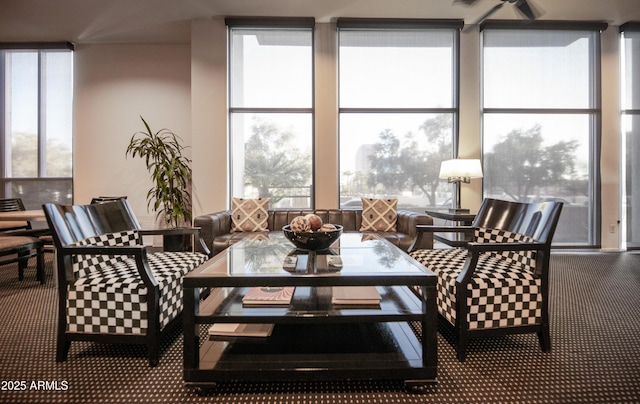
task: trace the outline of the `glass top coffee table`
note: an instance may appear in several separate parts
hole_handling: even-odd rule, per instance
[[[260,234],[231,246],[183,278],[184,292],[184,378],[187,386],[208,389],[225,380],[246,380],[250,381],[289,380],[401,379],[411,388],[435,381],[437,373],[437,321],[435,275],[385,239],[370,234],[346,233],[328,250],[316,253],[298,250],[278,231],[268,235]],[[344,306],[331,303],[333,287],[374,286],[381,298],[378,306]],[[242,298],[251,288],[265,288],[296,287],[291,302],[283,307],[262,306],[250,307],[243,305]],[[275,324],[269,337],[234,335],[209,337],[202,327],[213,323]],[[343,266],[337,267],[327,263],[338,255]],[[206,299],[199,299],[202,290],[212,291]],[[418,339],[411,326],[421,328]]]

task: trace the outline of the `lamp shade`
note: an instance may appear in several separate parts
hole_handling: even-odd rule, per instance
[[[459,181],[468,182],[472,178],[482,178],[483,176],[482,168],[479,159],[452,159],[448,160],[442,161],[439,176],[442,179],[447,179],[450,181]]]

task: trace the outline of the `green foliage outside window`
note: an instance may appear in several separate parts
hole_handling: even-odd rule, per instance
[[[19,178],[38,177],[38,146],[37,135],[33,133],[14,133],[12,137],[11,150],[11,178]],[[46,146],[46,157],[45,161],[46,167],[46,177],[72,177],[72,152],[70,148],[55,138],[48,138]]]

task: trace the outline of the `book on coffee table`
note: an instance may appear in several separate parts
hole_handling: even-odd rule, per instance
[[[295,289],[292,285],[287,287],[252,287],[245,295],[242,299],[243,306],[248,307],[259,307],[263,306],[272,307],[286,307],[290,305]]]
[[[266,337],[270,336],[274,327],[274,324],[257,324],[219,323],[214,323],[209,329],[209,335],[212,336],[245,337]]]
[[[381,301],[381,297],[375,286],[332,286],[332,304],[340,306],[374,307],[379,307]]]

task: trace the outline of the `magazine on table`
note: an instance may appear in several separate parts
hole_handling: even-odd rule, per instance
[[[214,323],[209,329],[209,335],[214,336],[248,337],[266,337],[270,336],[274,327],[274,324],[259,324],[249,323],[245,324],[231,323]]]
[[[286,307],[290,305],[295,289],[292,285],[285,287],[252,287],[245,295],[242,299],[243,306],[250,307],[258,307],[262,306],[275,307]]]
[[[381,301],[381,297],[376,287],[374,286],[332,286],[332,304],[340,306],[368,306],[379,307]]]

